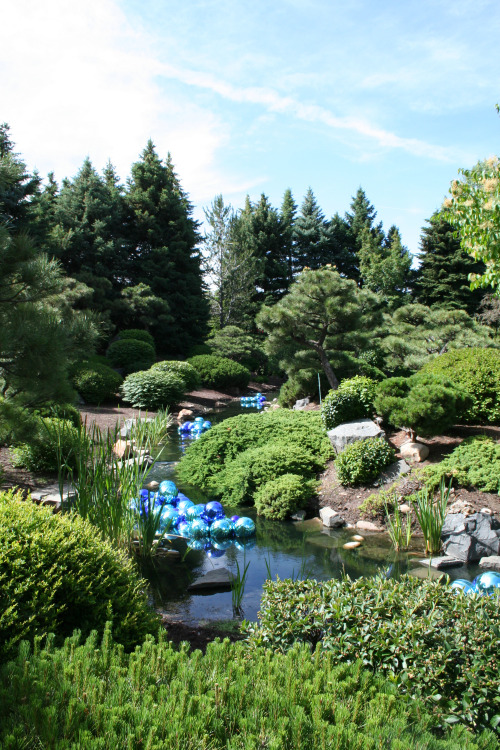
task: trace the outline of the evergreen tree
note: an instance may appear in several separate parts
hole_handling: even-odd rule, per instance
[[[478,289],[471,292],[469,278],[470,273],[480,274],[484,273],[484,265],[470,257],[461,247],[460,241],[455,235],[455,228],[448,222],[446,210],[435,212],[422,231],[420,246],[420,265],[417,271],[413,294],[416,300],[421,304],[452,309],[464,309],[470,314],[475,314],[486,291]]]
[[[329,262],[335,265],[340,274],[345,277],[357,281],[359,280],[359,260],[357,256],[354,235],[348,221],[336,213],[329,222],[328,231],[331,249]]]
[[[331,250],[331,244],[328,224],[318,204],[311,188],[309,188],[306,194],[293,228],[293,238],[295,246],[295,265],[294,272],[299,273],[305,268],[317,269],[329,264],[333,265]]]
[[[10,127],[5,123],[0,126],[0,223],[8,227],[10,231],[27,230],[31,217],[31,201],[39,188],[40,180],[38,176],[29,174],[26,170],[26,165],[14,150],[14,145],[10,137]]]
[[[374,206],[369,202],[363,189],[360,187],[357,192],[351,203],[351,213],[346,213],[346,220],[353,234],[356,247],[359,251],[363,240],[363,230],[368,229],[376,241],[380,244],[384,241],[384,235],[382,227],[382,223],[375,225],[376,213]]]
[[[197,222],[192,218],[192,207],[175,173],[169,154],[164,165],[156,153],[153,143],[149,141],[139,160],[132,166],[127,195],[127,200],[132,216],[131,238],[133,242],[132,252],[134,284],[142,283],[150,287],[153,294],[169,305],[173,321],[158,320],[152,328],[159,352],[185,354],[196,344],[203,340],[207,331],[209,308],[203,284],[201,268],[201,257],[197,247],[199,239]]]
[[[287,271],[287,288],[293,280],[293,275],[296,264],[296,251],[293,231],[296,217],[297,207],[290,189],[286,189],[280,211],[280,220],[282,229],[283,251],[283,255],[286,263]]]
[[[392,310],[404,303],[410,281],[410,273],[412,258],[407,248],[402,245],[401,238],[399,231],[396,226],[391,227],[383,243],[366,226],[362,231],[362,240],[361,247],[358,253],[361,284],[379,295],[385,307]]]

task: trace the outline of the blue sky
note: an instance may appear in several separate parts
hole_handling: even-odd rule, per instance
[[[346,211],[357,188],[362,186],[387,230],[392,223],[400,227],[404,243],[416,254],[421,227],[441,202],[458,170],[500,151],[500,120],[493,105],[500,101],[500,5],[497,0],[284,0],[241,2],[237,0],[84,0],[16,0],[3,7],[0,34],[0,120],[9,122],[17,148],[31,169],[36,167],[44,177],[52,169],[57,180],[75,175],[87,154],[99,171],[110,158],[123,181],[150,136],[162,158],[170,151],[182,183],[195,206],[197,219],[218,192],[236,207],[242,207],[246,193],[255,201],[263,191],[276,206],[289,186],[299,204],[310,185],[327,216]]]

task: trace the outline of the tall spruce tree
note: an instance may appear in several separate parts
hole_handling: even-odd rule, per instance
[[[139,160],[131,167],[131,177],[128,183],[127,200],[132,216],[131,232],[134,284],[142,283],[150,287],[152,293],[169,305],[172,317],[170,323],[165,317],[154,324],[151,331],[155,337],[158,350],[163,353],[186,354],[196,344],[202,341],[206,335],[209,315],[209,306],[203,283],[201,267],[201,256],[197,247],[199,241],[198,224],[192,217],[192,207],[180,184],[169,154],[164,164],[159,158],[150,139]]]
[[[297,206],[294,200],[291,190],[287,189],[284,194],[283,200],[280,211],[280,220],[282,229],[283,251],[283,255],[286,263],[287,273],[287,289],[293,280],[293,274],[296,263],[295,259],[296,253],[294,236],[293,232],[297,210]]]
[[[363,239],[363,233],[365,229],[369,230],[375,240],[381,244],[384,239],[384,233],[382,227],[382,223],[375,224],[377,213],[373,205],[369,202],[363,189],[359,187],[351,203],[351,213],[347,212],[345,218],[352,232],[357,249],[360,250]]]
[[[476,312],[487,290],[477,289],[471,292],[469,278],[470,273],[480,274],[484,273],[484,265],[470,257],[462,248],[454,226],[447,221],[446,209],[434,213],[422,230],[420,245],[420,265],[417,271],[413,294],[416,301],[427,306],[437,306],[450,309],[464,309],[471,315]]]
[[[24,162],[14,150],[14,144],[10,136],[10,126],[4,122],[0,127],[0,222],[12,231],[28,230],[31,219],[31,206],[33,197],[38,191],[40,184],[40,178],[35,174],[28,173]]]
[[[329,230],[329,226],[311,188],[308,188],[298,215],[295,221],[293,229],[293,239],[295,246],[295,263],[294,274],[300,273],[305,268],[317,269],[329,264],[333,265],[332,251]]]
[[[358,253],[361,282],[363,286],[378,294],[385,308],[393,310],[405,303],[407,299],[410,282],[412,258],[407,248],[403,246],[398,228],[394,226],[390,228],[385,240],[381,243],[378,237],[371,232],[367,225],[362,231],[362,243]]]

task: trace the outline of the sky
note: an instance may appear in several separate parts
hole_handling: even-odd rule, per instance
[[[299,205],[310,186],[327,218],[346,211],[361,185],[386,229],[396,223],[410,252],[418,254],[420,230],[442,201],[458,171],[500,151],[500,119],[494,107],[500,100],[500,3],[496,0],[339,0],[113,0],[20,0],[3,4],[0,29],[0,121],[9,123],[16,148],[32,171],[35,167],[44,178],[52,170],[57,181],[75,176],[87,155],[99,172],[110,159],[124,183],[150,137],[162,159],[170,152],[183,188],[188,193],[198,220],[219,192],[236,208],[242,208],[247,194],[256,202],[264,192],[278,208],[288,187]]]

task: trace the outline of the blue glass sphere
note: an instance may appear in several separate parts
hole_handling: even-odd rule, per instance
[[[186,517],[189,521],[200,518],[205,512],[205,504],[198,504],[196,505],[192,505],[185,509],[185,513]]]
[[[177,508],[179,512],[180,513],[185,514],[188,508],[194,506],[194,503],[190,500],[186,498],[187,499],[182,499],[178,504]]]
[[[208,516],[214,519],[216,518],[220,518],[224,516],[224,510],[222,504],[217,501],[211,501],[206,504],[205,511]]]
[[[178,493],[178,490],[176,485],[173,481],[169,480],[163,480],[159,486],[159,491],[161,495],[167,496],[176,497]]]
[[[229,538],[217,540],[211,539],[211,546],[216,550],[223,552],[228,549],[234,545],[234,540]]]
[[[228,518],[217,518],[213,523],[210,529],[210,537],[216,541],[220,541],[226,539],[231,536],[233,531],[231,523]]]
[[[255,524],[253,520],[247,517],[241,517],[234,525],[234,531],[237,538],[247,538],[255,534]]]
[[[203,428],[204,430],[208,430],[212,425],[212,424],[210,421],[206,420],[203,423]]]
[[[211,558],[219,558],[225,555],[225,549],[218,549],[210,545],[208,548],[206,546],[205,548],[207,556]]]
[[[170,506],[165,506],[162,511],[160,517],[159,531],[162,533],[166,530],[170,530],[174,528],[176,524],[179,515],[175,509]]]
[[[500,587],[500,574],[496,572],[492,571],[485,571],[475,578],[473,582],[480,590],[487,591]]]
[[[234,524],[240,519],[240,516],[238,515],[234,515],[230,517],[230,521]]]
[[[187,541],[187,545],[190,549],[197,550],[203,550],[205,544],[203,539],[198,539],[190,538],[188,542]]]
[[[200,517],[208,526],[212,526],[211,525],[214,519],[208,516],[205,511]]]
[[[191,523],[191,532],[190,536],[194,539],[202,539],[207,537],[210,533],[208,525],[200,518],[195,518]]]
[[[187,521],[183,521],[178,524],[177,529],[178,532],[180,536],[185,537],[189,537],[191,532],[191,524]]]
[[[255,536],[252,536],[248,538],[241,538],[234,540],[234,544],[235,548],[241,551],[247,550],[253,548],[256,544],[256,540]]]
[[[473,584],[469,581],[465,579],[455,579],[451,584],[450,588],[455,593],[462,592],[465,594],[470,592],[473,588]]]

